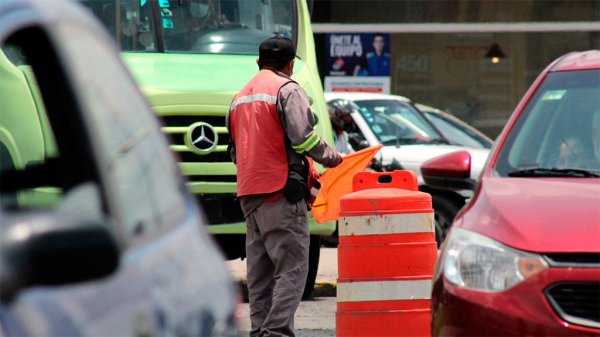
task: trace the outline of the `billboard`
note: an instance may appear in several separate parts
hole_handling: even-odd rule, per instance
[[[329,33],[326,37],[326,62],[327,76],[390,76],[389,34],[377,33]]]
[[[382,33],[327,33],[325,40],[325,49],[326,53],[325,62],[326,69],[325,86],[327,91],[363,91],[389,93],[390,73],[390,66],[391,60],[389,51],[390,47],[390,35]]]

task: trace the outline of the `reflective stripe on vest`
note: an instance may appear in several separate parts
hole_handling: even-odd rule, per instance
[[[292,80],[281,76],[269,70],[261,70],[236,96],[231,105],[229,114],[231,138],[235,144],[237,173],[237,196],[271,193],[282,189],[287,181],[288,169],[284,130],[282,126],[276,104],[280,88]]]
[[[277,100],[277,96],[272,96],[264,94],[255,94],[257,95],[247,96],[241,97],[234,100],[231,105],[230,110],[232,110],[236,108],[239,104],[247,103],[260,102],[264,102],[269,103],[275,105]]]

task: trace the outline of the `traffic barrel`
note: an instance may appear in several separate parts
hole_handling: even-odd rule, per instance
[[[419,192],[416,175],[410,171],[395,171],[386,173],[360,172],[355,175],[353,181],[353,192],[340,198],[336,331],[337,337],[360,336],[430,336],[431,287],[433,270],[437,257],[437,247],[434,230],[434,216],[430,194]]]

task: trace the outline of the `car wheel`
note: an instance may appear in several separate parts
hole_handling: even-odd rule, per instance
[[[336,220],[336,228],[334,232],[331,235],[327,236],[322,236],[321,239],[321,245],[322,247],[333,248],[337,248],[338,246],[339,241],[338,230],[338,223]]]
[[[321,237],[317,235],[310,235],[309,260],[309,268],[302,299],[305,300],[310,298],[314,289],[320,256]]]
[[[3,144],[0,144],[0,171],[4,172],[5,171],[15,170],[15,166],[9,151],[7,147]],[[17,206],[17,193],[18,192],[14,191],[9,192],[11,193],[5,192],[1,194],[0,198],[2,198],[2,202],[1,202],[3,206]]]
[[[437,244],[438,249],[441,245],[444,239],[446,234],[444,228],[440,224],[437,219],[437,215],[436,214],[436,219],[434,219],[435,235],[435,239],[437,243]]]
[[[456,215],[460,209],[464,205],[462,205],[455,201],[440,196],[432,195],[432,205],[433,203],[435,222],[434,220],[435,228],[435,234],[438,247],[442,244],[451,225]]]

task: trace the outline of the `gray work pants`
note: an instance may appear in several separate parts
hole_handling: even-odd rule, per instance
[[[276,201],[263,203],[246,218],[247,228],[246,246],[247,260],[247,273],[251,327],[250,336],[255,337],[275,336],[280,337],[294,337],[294,315],[301,300],[308,272],[309,233],[308,228],[306,201],[301,200],[296,203],[290,203],[284,196]]]

